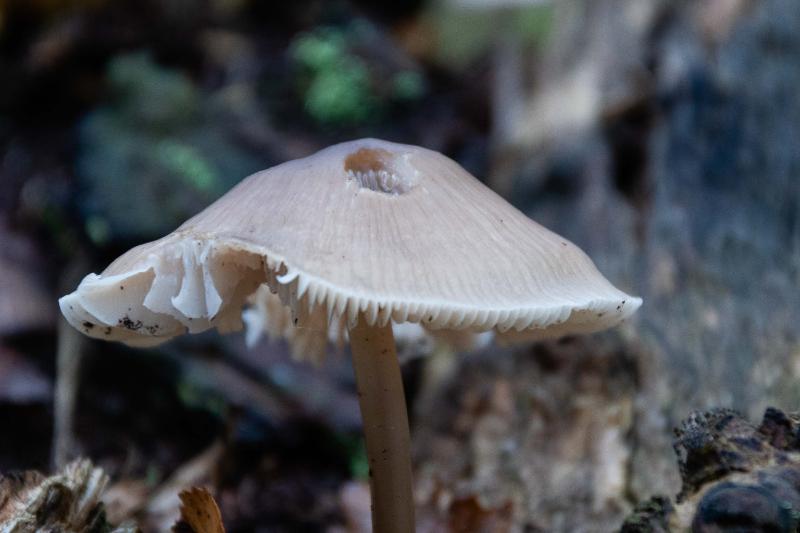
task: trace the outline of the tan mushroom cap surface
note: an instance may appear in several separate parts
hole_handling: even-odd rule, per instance
[[[340,318],[352,324],[361,312],[370,324],[419,322],[430,328],[517,331],[529,330],[537,337],[596,331],[619,324],[639,307],[642,301],[615,288],[578,247],[526,217],[453,161],[437,152],[413,146],[366,139],[334,145],[306,158],[291,161],[250,176],[201,213],[164,238],[136,247],[117,259],[101,275],[89,274],[74,292],[60,299],[61,310],[71,324],[90,336],[141,345],[154,344],[180,334],[216,327],[225,332],[241,328],[241,311],[247,297],[266,282],[295,313],[298,325],[323,309],[328,318]]]

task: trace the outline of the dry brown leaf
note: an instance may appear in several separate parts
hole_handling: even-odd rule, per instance
[[[181,501],[180,518],[172,528],[173,532],[178,533],[225,533],[220,511],[213,497],[206,488],[195,487],[190,489],[182,491],[179,496]]]
[[[455,500],[451,505],[449,512],[449,532],[454,533],[508,533],[511,529],[511,521],[513,510],[513,506],[511,502],[497,508],[484,507],[476,496],[471,496]]]

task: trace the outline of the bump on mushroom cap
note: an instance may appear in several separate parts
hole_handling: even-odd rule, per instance
[[[300,325],[318,317],[351,325],[361,313],[370,324],[414,322],[429,328],[531,334],[536,338],[597,331],[619,324],[637,309],[642,301],[613,287],[579,248],[527,218],[447,157],[423,148],[368,139],[336,145],[315,154],[250,176],[211,206],[162,239],[136,247],[117,259],[101,275],[89,274],[74,292],[60,299],[61,310],[72,325],[89,336],[148,346],[187,332],[198,332],[215,327],[224,333],[242,328],[241,311],[248,297],[264,283],[292,310],[292,322]]]

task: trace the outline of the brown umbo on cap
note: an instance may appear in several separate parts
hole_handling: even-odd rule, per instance
[[[60,299],[61,309],[70,324],[90,336],[138,345],[153,345],[186,332],[198,332],[215,327],[224,332],[241,329],[241,310],[248,298],[265,282],[293,311],[293,323],[300,324],[323,311],[326,319],[354,325],[361,313],[368,325],[416,321],[427,328],[528,333],[540,337],[597,331],[619,324],[639,307],[642,301],[615,288],[577,246],[529,219],[446,156],[424,148],[369,139],[338,144],[306,158],[291,161],[251,176],[165,238],[136,247],[117,259],[101,275],[89,274],[74,292]]]

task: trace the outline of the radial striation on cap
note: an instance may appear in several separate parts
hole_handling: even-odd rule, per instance
[[[187,332],[198,332],[214,327],[224,332],[241,328],[241,311],[248,297],[264,283],[293,309],[294,322],[300,326],[323,309],[328,320],[341,319],[352,325],[362,313],[369,324],[418,322],[432,329],[462,329],[525,332],[540,337],[596,331],[619,324],[639,307],[642,301],[615,288],[578,247],[526,217],[450,159],[432,150],[371,139],[338,144],[308,157],[283,164],[250,176],[212,205],[163,239],[136,247],[117,259],[101,275],[89,274],[74,292],[60,299],[61,310],[72,325],[90,336],[148,346]]]

